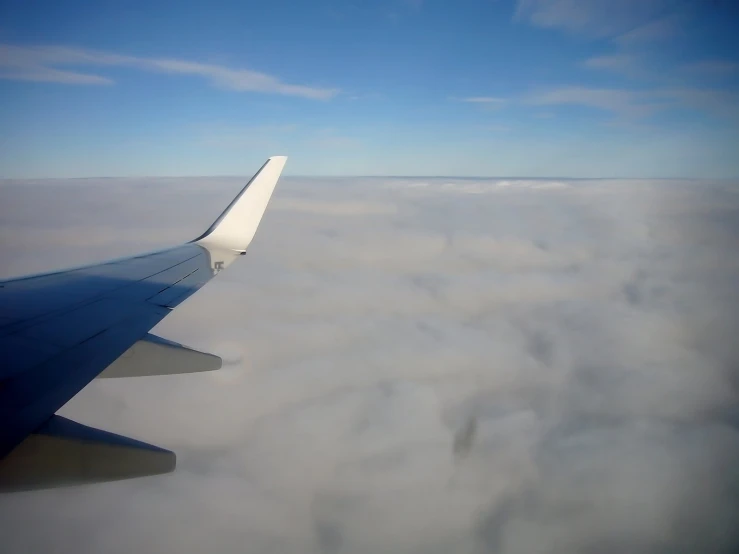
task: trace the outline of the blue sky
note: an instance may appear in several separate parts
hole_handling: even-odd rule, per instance
[[[0,177],[250,174],[271,154],[290,155],[287,173],[307,175],[424,175],[626,177],[739,177],[739,36],[734,31],[739,20],[739,4],[725,0],[456,0],[339,0],[248,2],[3,2],[0,10]]]

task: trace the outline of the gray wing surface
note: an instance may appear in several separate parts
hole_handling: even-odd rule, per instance
[[[166,450],[70,422],[54,413],[107,368],[102,377],[175,373],[220,368],[220,359],[148,334],[149,330],[198,289],[245,252],[254,235],[287,158],[273,157],[268,160],[205,234],[190,243],[165,250],[76,269],[0,282],[0,481],[0,491],[115,479],[173,470],[174,454]],[[127,468],[119,462],[130,458]],[[172,366],[184,366],[183,372]]]

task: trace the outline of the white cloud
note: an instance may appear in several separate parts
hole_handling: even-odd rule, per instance
[[[583,63],[584,67],[600,70],[605,70],[628,75],[644,74],[639,65],[639,60],[633,56],[626,54],[617,54],[613,55],[609,55],[593,57],[586,59]]]
[[[519,105],[538,106],[580,106],[593,108],[632,120],[645,118],[664,110],[693,110],[710,115],[733,120],[739,117],[739,98],[734,91],[715,88],[681,87],[658,87],[646,89],[616,88],[603,88],[573,85],[567,85],[531,91],[511,98],[488,97],[484,96],[466,98],[461,101],[487,106],[498,107]],[[618,54],[588,58],[582,65],[588,69],[613,71],[631,75],[648,75],[639,65],[639,61],[630,54]],[[710,64],[695,70],[710,70],[729,71],[732,67],[722,63],[714,67]]]
[[[477,96],[473,97],[457,98],[452,97],[451,100],[457,101],[474,105],[486,111],[493,111],[501,109],[510,105],[510,99],[492,96]]]
[[[419,552],[500,553],[614,551],[733,551],[739,542],[735,521],[739,503],[730,492],[739,458],[739,432],[735,423],[738,313],[735,294],[739,270],[739,196],[736,183],[458,179],[283,179],[249,254],[171,314],[155,332],[228,358],[232,366],[213,374],[93,383],[62,410],[68,417],[177,450],[179,467],[172,476],[0,497],[5,552],[228,552],[334,553]],[[23,273],[133,253],[192,238],[214,218],[243,181],[233,178],[0,183],[2,273]],[[472,187],[487,194],[465,195]]]
[[[739,98],[735,92],[714,88],[683,87],[669,88],[664,87],[638,90],[627,88],[604,88],[570,85],[537,90],[507,99],[491,97],[478,97],[465,99],[464,101],[494,107],[521,105],[536,106],[582,106],[596,109],[633,120],[646,118],[658,112],[666,110],[693,110],[706,114],[723,118],[736,119],[739,115]],[[645,73],[637,65],[636,61],[629,55],[615,55],[589,58],[582,63],[587,68],[615,71],[635,75]],[[543,117],[551,117],[550,113]]]
[[[55,69],[43,67],[34,67],[17,70],[9,70],[5,71],[0,68],[0,79],[23,81],[48,82],[64,84],[87,85],[109,85],[114,83],[114,81],[106,77],[90,74]]]
[[[39,46],[25,47],[9,45],[0,45],[0,79],[29,80],[69,84],[111,84],[113,80],[100,75],[67,71],[59,68],[71,66],[115,66],[130,67],[145,71],[193,76],[205,79],[214,86],[230,90],[268,93],[324,100],[336,96],[339,90],[286,83],[275,76],[247,69],[175,59],[129,56],[100,51],[50,46]]]
[[[505,98],[486,96],[479,96],[477,97],[469,97],[460,99],[462,102],[482,104],[501,104],[506,102]]]
[[[685,65],[683,69],[689,72],[704,76],[723,77],[733,77],[739,75],[739,62],[724,60],[703,60]]]
[[[591,107],[631,117],[641,117],[651,114],[658,107],[654,99],[643,93],[625,89],[592,88],[577,86],[570,86],[546,90],[528,95],[523,99],[527,103],[539,106],[564,105],[575,105]]]
[[[670,14],[639,26],[619,36],[615,39],[618,44],[623,47],[640,47],[646,44],[671,38],[680,34],[682,27],[685,23],[684,18],[681,14]]]
[[[650,19],[661,12],[668,3],[664,0],[622,0],[615,2],[608,0],[518,0],[514,19],[528,22],[536,26],[563,30],[594,37],[609,37],[629,31],[640,25],[647,23]]]
[[[645,53],[637,55],[631,51],[627,52],[622,51],[618,53],[591,57],[584,60],[582,66],[589,69],[617,74],[628,78],[630,83],[648,83],[653,87],[660,83],[671,82],[672,67],[662,67],[658,69],[659,65],[655,63],[654,59]]]
[[[574,105],[594,108],[629,118],[644,118],[662,110],[693,110],[716,117],[734,119],[739,118],[739,98],[735,92],[717,89],[684,87],[676,88],[657,88],[645,90],[614,89],[606,88],[593,88],[578,86],[566,86],[544,90],[526,95],[522,99],[523,103],[540,106]],[[607,57],[590,59],[587,63],[591,67],[613,67],[621,64],[621,60]]]
[[[688,87],[666,89],[658,90],[657,94],[680,105],[700,112],[707,113],[724,120],[739,121],[739,94],[735,91],[728,89],[719,89]]]

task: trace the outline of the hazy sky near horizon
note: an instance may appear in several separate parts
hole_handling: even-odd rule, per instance
[[[739,367],[737,289],[739,278],[739,183],[722,181],[608,181],[289,177],[281,180],[248,254],[179,307],[153,331],[159,335],[224,357],[225,368],[208,374],[93,382],[60,411],[74,420],[174,449],[179,457],[176,473],[131,481],[0,496],[2,552],[108,553],[397,554],[730,553],[739,546]],[[189,240],[205,229],[244,182],[235,178],[0,181],[0,278],[137,253]]]
[[[6,0],[0,6],[0,177],[67,177],[149,175],[247,175],[269,154],[290,155],[289,175],[423,175],[645,177],[739,177],[739,34],[739,5],[733,1],[663,0],[345,0],[246,2],[106,2]]]

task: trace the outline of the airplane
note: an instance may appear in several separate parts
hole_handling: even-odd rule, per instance
[[[150,334],[150,330],[175,308],[243,254],[252,241],[287,159],[284,155],[270,157],[209,228],[197,238],[180,246],[83,267],[0,282],[0,492],[7,492],[93,483],[174,472],[177,456],[169,450],[81,424],[55,414],[59,409],[94,379],[178,374],[220,369],[220,358]]]

